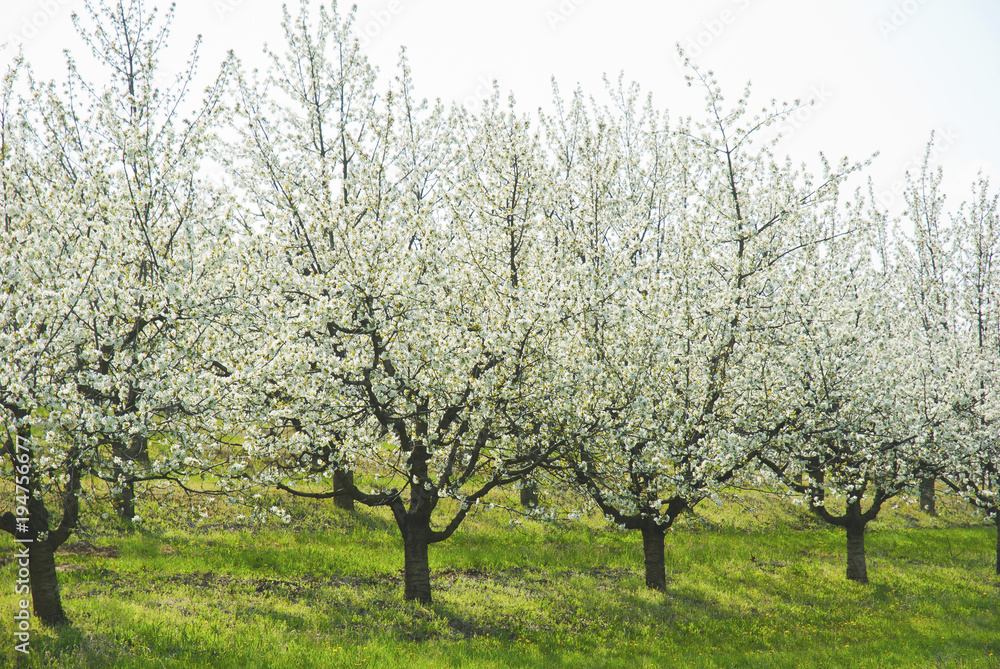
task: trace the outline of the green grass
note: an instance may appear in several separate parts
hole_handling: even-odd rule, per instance
[[[941,518],[928,518],[904,501],[874,524],[867,539],[870,585],[844,581],[844,535],[817,524],[803,509],[772,496],[748,493],[717,508],[709,502],[667,536],[668,591],[653,594],[643,586],[640,537],[594,521],[548,524],[525,520],[512,525],[510,516],[496,509],[472,515],[449,541],[430,547],[434,604],[426,606],[402,601],[402,547],[389,513],[362,508],[353,514],[337,510],[330,503],[283,500],[294,521],[249,525],[221,501],[204,504],[206,517],[168,499],[141,508],[148,527],[129,533],[111,531],[96,512],[58,556],[63,602],[73,624],[60,630],[33,629],[27,667],[370,667],[407,669],[414,667],[1000,667],[1000,579],[993,573],[995,531],[956,502],[946,501]],[[0,667],[13,666],[14,566],[4,537],[0,581],[0,640]]]

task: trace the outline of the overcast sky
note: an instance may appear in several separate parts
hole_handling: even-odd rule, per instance
[[[858,160],[880,151],[871,172],[884,204],[899,203],[890,192],[905,170],[919,164],[930,131],[936,131],[951,202],[963,199],[977,170],[982,169],[1000,183],[1000,0],[503,0],[358,0],[357,23],[368,56],[386,77],[393,73],[401,46],[406,46],[419,93],[426,97],[474,104],[496,79],[504,90],[513,90],[523,112],[549,105],[553,75],[566,95],[579,83],[587,93],[601,93],[601,74],[638,81],[674,117],[702,112],[702,91],[686,87],[674,46],[679,42],[698,66],[713,70],[731,101],[736,99],[747,81],[752,82],[755,109],[772,100],[815,99],[815,106],[801,112],[786,125],[790,135],[782,146],[797,160],[812,160],[820,149],[833,158],[847,155]],[[176,22],[165,67],[174,71],[182,68],[195,35],[203,34],[202,73],[210,77],[229,48],[251,66],[259,64],[262,44],[281,48],[281,3],[274,0],[176,0]],[[61,77],[64,47],[84,56],[71,26],[70,14],[82,9],[82,0],[0,0],[0,41],[23,46],[27,58],[42,77]],[[0,53],[3,64],[11,59],[11,48]],[[342,12],[353,3],[340,2]]]

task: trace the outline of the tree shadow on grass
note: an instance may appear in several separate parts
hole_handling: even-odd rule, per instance
[[[85,598],[113,610],[123,603],[112,622],[93,625],[95,614],[43,643],[66,667],[79,660],[79,666],[106,666],[141,653],[174,653],[183,646],[174,629],[160,636],[148,620],[167,620],[160,625],[183,625],[195,630],[227,620],[228,628],[219,633],[231,641],[201,641],[207,657],[221,657],[226,644],[251,643],[261,629],[283,629],[314,639],[309,643],[365,645],[385,641],[418,644],[434,642],[530,643],[553,649],[572,642],[578,650],[620,648],[668,635],[674,643],[737,653],[744,642],[753,647],[791,651],[870,631],[887,636],[883,643],[926,657],[933,652],[995,652],[983,630],[959,640],[928,639],[927,625],[917,620],[926,607],[905,591],[912,579],[886,572],[866,587],[840,580],[840,557],[812,551],[779,552],[741,564],[703,565],[710,573],[675,572],[664,594],[646,591],[640,570],[606,568],[553,570],[538,567],[441,569],[432,571],[434,603],[426,605],[403,601],[401,573],[375,574],[205,570],[131,573],[115,570],[107,557],[81,550],[79,557],[96,560],[93,565],[73,572],[64,593],[72,616],[74,603]],[[958,583],[946,608],[963,611],[982,604],[982,593]],[[996,613],[965,620],[985,628],[996,623]],[[262,565],[277,559],[266,547],[245,546],[241,550],[265,554]],[[159,617],[168,599],[174,618]],[[888,612],[891,605],[913,607],[911,611]],[[936,592],[928,582],[920,600]],[[113,630],[130,630],[132,634],[120,635]]]

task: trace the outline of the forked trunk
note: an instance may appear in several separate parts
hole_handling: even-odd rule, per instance
[[[404,545],[404,599],[417,601],[427,604],[431,603],[431,593],[429,567],[428,550],[430,535],[430,527],[427,521],[422,522],[416,521],[410,517],[403,535]]]
[[[921,479],[919,485],[920,503],[920,509],[932,516],[936,516],[935,499],[935,477],[926,477]]]
[[[847,525],[846,529],[847,535],[847,579],[862,583],[868,583],[864,538],[865,523],[855,522]]]
[[[659,591],[666,591],[664,548],[665,531],[653,521],[642,527],[645,574],[645,583],[648,588]]]
[[[354,499],[347,491],[354,482],[354,472],[338,470],[334,474],[334,504],[336,508],[350,511],[354,511]]]
[[[29,563],[30,585],[32,596],[34,613],[43,624],[50,627],[67,623],[68,619],[61,605],[57,573],[55,562],[55,552],[47,541],[36,541],[29,545]]]

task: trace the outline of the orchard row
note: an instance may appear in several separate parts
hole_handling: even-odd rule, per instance
[[[135,517],[135,494],[149,481],[212,482],[237,497],[269,489],[392,509],[405,547],[405,598],[431,601],[428,545],[446,540],[496,487],[554,485],[578,489],[614,524],[642,532],[647,586],[664,589],[664,534],[682,511],[761,471],[847,535],[847,578],[867,581],[863,531],[887,501],[918,484],[942,481],[996,517],[998,504],[997,380],[1000,369],[1000,234],[996,190],[981,178],[964,205],[946,210],[940,175],[928,167],[906,175],[905,211],[891,216],[864,187],[866,163],[822,161],[819,175],[772,155],[779,130],[801,107],[775,104],[754,115],[747,94],[729,104],[711,74],[689,65],[690,83],[705,93],[702,119],[675,118],[621,80],[596,97],[554,92],[553,112],[527,117],[495,89],[477,112],[419,99],[405,60],[387,85],[366,61],[349,14],[306,5],[284,17],[286,40],[266,73],[247,73],[234,55],[197,102],[189,92],[196,63],[174,82],[156,70],[170,23],[139,0],[124,0],[80,18],[80,34],[108,78],[88,81],[71,62],[65,85],[41,83],[15,58],[0,90],[0,278],[0,404],[7,459],[20,496],[0,526],[30,548],[33,609],[48,624],[65,620],[56,585],[55,552],[77,527],[82,490],[107,489],[123,519]]]

